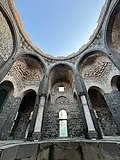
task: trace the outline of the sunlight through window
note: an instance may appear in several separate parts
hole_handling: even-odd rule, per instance
[[[59,136],[62,137],[68,137],[67,123],[67,112],[65,110],[61,110],[59,113]]]

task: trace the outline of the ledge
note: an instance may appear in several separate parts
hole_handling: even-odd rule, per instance
[[[12,160],[16,159],[22,160],[26,159],[27,160],[37,160],[35,159],[42,160],[48,160],[52,158],[54,158],[54,160],[60,159],[64,159],[68,156],[68,160],[74,160],[72,159],[79,160],[106,160],[119,160],[120,158],[120,137],[111,137],[106,137],[105,139],[99,140],[88,140],[76,138],[70,139],[62,139],[43,141],[38,142],[10,141],[0,141],[0,160]]]

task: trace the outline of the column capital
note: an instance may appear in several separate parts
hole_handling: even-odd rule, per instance
[[[82,95],[86,96],[86,92],[84,91],[80,92],[82,91],[78,92],[78,96],[81,97]]]
[[[40,98],[40,97],[44,97],[47,98],[47,94],[43,92],[42,91],[39,95],[39,100]]]

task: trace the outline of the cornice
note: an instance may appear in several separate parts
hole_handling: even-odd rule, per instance
[[[14,0],[7,0],[11,11],[15,20],[20,33],[21,34],[20,37],[22,40],[20,45],[21,45],[24,50],[24,46],[26,50],[35,52],[42,56],[43,58],[48,59],[54,61],[61,61],[65,60],[72,61],[72,59],[76,59],[81,53],[88,49],[91,44],[94,45],[94,41],[96,38],[100,30],[104,20],[106,14],[110,4],[111,0],[106,0],[106,1],[103,7],[102,8],[98,21],[98,24],[96,28],[90,38],[87,44],[83,45],[79,50],[78,52],[74,53],[71,54],[66,57],[54,57],[51,55],[46,54],[44,53],[36,47],[33,46],[31,41],[27,35],[24,31],[23,26],[22,28],[22,23],[20,19],[19,15],[14,6]]]

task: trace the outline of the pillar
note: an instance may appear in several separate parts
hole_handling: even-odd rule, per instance
[[[37,97],[38,100],[37,104],[38,102],[38,107],[36,115],[36,119],[34,125],[33,133],[32,137],[33,135],[33,140],[36,140],[37,141],[41,139],[42,135],[43,120],[45,107],[47,97],[48,87],[48,78],[49,77],[45,76],[40,85],[38,95],[36,95],[40,97]]]
[[[41,96],[40,98],[38,110],[35,124],[33,135],[34,140],[39,140],[41,138],[42,126],[43,119],[44,109],[46,98],[45,96]]]
[[[89,138],[97,138],[97,133],[95,129],[91,114],[87,103],[86,96],[85,95],[81,95],[80,97],[82,104],[85,117],[88,129],[88,134]]]
[[[96,138],[95,139],[97,138],[97,133],[95,129],[95,128],[91,114],[90,110],[88,105],[89,105],[87,101],[87,93],[86,88],[82,79],[79,75],[80,74],[76,74],[75,77],[76,88],[78,95],[83,107],[83,110],[87,126],[88,131],[87,132],[87,137],[92,139]]]

